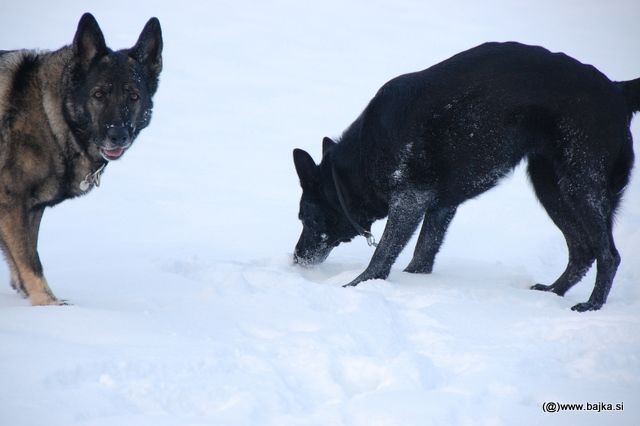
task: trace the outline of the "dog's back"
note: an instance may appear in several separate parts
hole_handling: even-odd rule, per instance
[[[400,76],[390,81],[381,88],[356,123],[343,136],[338,150],[366,150],[369,178],[380,181],[391,175],[395,184],[404,185],[412,183],[434,185],[441,198],[451,197],[450,203],[459,203],[490,188],[524,158],[531,155],[557,157],[562,151],[567,159],[577,160],[580,153],[586,150],[594,157],[604,157],[615,163],[617,152],[629,150],[628,110],[622,91],[594,67],[583,64],[563,54],[553,54],[543,48],[512,43],[488,43],[457,55],[442,63],[422,71]]]

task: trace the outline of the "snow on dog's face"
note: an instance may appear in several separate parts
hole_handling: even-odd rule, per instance
[[[68,117],[75,135],[81,141],[86,144],[88,151],[107,160],[119,159],[131,145],[141,130],[150,124],[153,96],[157,88],[159,75],[162,65],[161,55],[162,41],[160,26],[156,18],[150,19],[143,30],[136,45],[132,48],[114,52],[106,46],[103,35],[94,17],[86,13],[81,19],[71,48],[73,56],[67,75],[66,83],[68,96],[64,100],[65,113]]]
[[[338,200],[330,171],[323,173],[321,167],[317,166],[309,154],[303,150],[295,149],[293,155],[296,169],[303,192],[300,202],[299,218],[304,226],[294,252],[294,262],[303,265],[312,265],[321,263],[327,258],[333,248],[344,242],[350,241],[357,233],[344,214]]]

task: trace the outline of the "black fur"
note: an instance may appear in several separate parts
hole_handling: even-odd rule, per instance
[[[632,138],[629,128],[632,115],[640,109],[640,80],[614,83],[592,66],[583,64],[561,53],[552,53],[544,48],[511,43],[487,43],[459,54],[424,71],[399,76],[384,85],[359,117],[344,133],[338,143],[324,140],[322,162],[317,166],[306,152],[294,149],[294,161],[303,191],[299,215],[304,229],[293,256],[298,263],[311,264],[323,261],[334,246],[357,235],[339,203],[331,170],[335,169],[347,198],[347,208],[358,223],[368,230],[374,221],[389,216],[385,231],[367,269],[348,285],[352,286],[366,280],[387,278],[392,265],[422,220],[423,224],[413,258],[406,272],[429,273],[457,206],[489,189],[524,159],[528,160],[528,171],[538,198],[567,241],[569,261],[565,272],[550,286],[537,285],[532,288],[563,294],[582,278],[593,262],[597,262],[598,272],[595,287],[589,301],[572,307],[576,311],[597,310],[605,303],[620,259],[611,232],[614,214],[628,181],[633,162]]]
[[[101,147],[121,147],[128,148],[140,131],[149,124],[152,110],[152,97],[157,89],[159,75],[162,65],[161,55],[162,39],[158,19],[153,18],[146,24],[134,48],[113,51],[106,46],[104,38],[96,21],[90,14],[85,14],[80,21],[72,47],[76,60],[69,63],[64,82],[66,89],[63,101],[65,118],[75,137],[83,145],[95,144]],[[101,94],[100,99],[95,95]]]

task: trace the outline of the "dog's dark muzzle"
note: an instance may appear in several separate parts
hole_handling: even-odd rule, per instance
[[[108,128],[106,134],[106,138],[109,144],[113,147],[127,148],[131,143],[131,139],[129,130],[124,126],[113,126]]]
[[[294,263],[298,264],[302,266],[312,266],[317,265],[323,262],[328,256],[331,250],[330,249],[323,253],[317,253],[313,255],[309,256],[301,256],[294,252],[293,259]]]
[[[301,238],[295,248],[293,257],[294,263],[304,266],[310,266],[322,263],[328,256],[333,248],[334,247],[323,242],[316,244],[311,247],[307,244]]]
[[[130,146],[132,142],[131,135],[128,128],[124,126],[108,126],[105,137],[101,145],[99,143],[99,149],[102,156],[109,161],[115,160],[121,157]]]

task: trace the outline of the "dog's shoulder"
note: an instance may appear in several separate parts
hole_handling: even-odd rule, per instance
[[[42,54],[37,51],[23,49],[25,50],[0,51],[0,85],[9,85],[21,72],[25,72],[37,64]]]
[[[37,52],[29,50],[14,50],[12,51],[0,51],[0,116],[3,116],[5,111],[9,106],[12,91],[15,83],[19,78],[21,71],[26,63],[28,68],[29,64],[33,64],[37,57]]]
[[[61,89],[61,84],[69,62],[71,58],[71,52],[68,46],[55,51],[27,50],[0,51],[0,117],[6,117],[18,112],[29,114],[34,107],[39,107],[46,92],[59,93]]]

